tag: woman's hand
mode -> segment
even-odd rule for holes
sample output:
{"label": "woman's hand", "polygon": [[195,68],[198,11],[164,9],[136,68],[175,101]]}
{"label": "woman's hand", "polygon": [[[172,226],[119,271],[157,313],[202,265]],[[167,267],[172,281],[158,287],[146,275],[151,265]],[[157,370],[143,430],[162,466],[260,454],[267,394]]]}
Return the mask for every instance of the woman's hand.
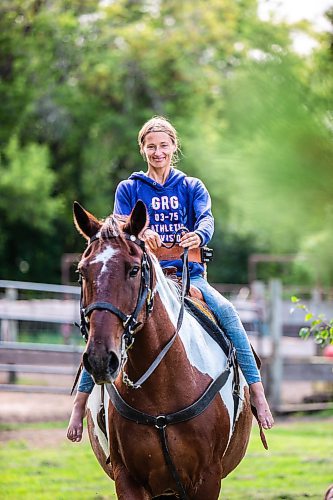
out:
{"label": "woman's hand", "polygon": [[142,238],[148,246],[150,250],[154,251],[155,250],[160,247],[162,243],[160,237],[156,232],[149,228],[147,228],[143,233]]}
{"label": "woman's hand", "polygon": [[182,247],[190,249],[196,248],[200,247],[201,243],[201,239],[200,237],[197,233],[193,232],[189,232],[187,233],[186,233],[181,237],[179,245]]}

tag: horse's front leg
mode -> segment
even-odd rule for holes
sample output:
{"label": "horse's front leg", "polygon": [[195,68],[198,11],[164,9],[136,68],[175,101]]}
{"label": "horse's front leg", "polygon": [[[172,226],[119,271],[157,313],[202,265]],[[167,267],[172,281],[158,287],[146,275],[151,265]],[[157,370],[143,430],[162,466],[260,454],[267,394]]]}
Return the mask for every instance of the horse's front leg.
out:
{"label": "horse's front leg", "polygon": [[151,498],[146,489],[139,485],[133,478],[123,464],[121,464],[114,467],[114,478],[117,496],[118,500],[150,500]]}

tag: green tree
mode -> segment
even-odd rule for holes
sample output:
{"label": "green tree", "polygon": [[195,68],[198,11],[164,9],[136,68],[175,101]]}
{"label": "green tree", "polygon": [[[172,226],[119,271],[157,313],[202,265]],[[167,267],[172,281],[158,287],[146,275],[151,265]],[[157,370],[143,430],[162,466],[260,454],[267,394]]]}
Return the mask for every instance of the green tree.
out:
{"label": "green tree", "polygon": [[[210,0],[208,9],[206,0],[117,1],[109,2],[56,0],[52,2],[40,0],[4,0],[0,7],[0,82],[1,110],[0,154],[4,166],[10,163],[6,149],[15,136],[19,153],[30,151],[24,172],[42,171],[41,165],[48,165],[46,171],[54,173],[43,201],[48,198],[53,208],[45,218],[54,232],[39,229],[39,237],[26,238],[25,253],[34,256],[39,252],[42,260],[52,247],[52,263],[43,279],[58,280],[61,253],[81,250],[83,244],[72,228],[71,206],[75,198],[100,217],[106,216],[112,209],[115,186],[132,171],[144,168],[136,146],[136,134],[143,121],[155,114],[166,114],[178,128],[184,146],[181,166],[187,174],[201,177],[211,192],[216,220],[216,245],[224,244],[221,259],[212,268],[218,279],[244,280],[246,255],[253,251],[297,251],[303,244],[304,238],[316,229],[329,198],[328,189],[331,172],[331,133],[329,129],[332,80],[326,68],[332,63],[325,39],[320,39],[321,47],[313,56],[301,59],[291,53],[289,34],[294,27],[261,22],[256,16],[257,0]],[[11,206],[7,202],[3,208],[2,241],[15,238],[18,233],[11,220]],[[10,247],[4,243],[0,248],[0,258],[6,262],[6,277],[17,277],[17,263],[12,260]],[[18,198],[26,197],[25,183],[18,183],[15,189]],[[29,148],[41,146],[37,163]],[[37,279],[36,267],[31,265],[29,279]],[[48,151],[49,159],[42,160],[41,151]],[[225,257],[232,252],[233,266]]]}
{"label": "green tree", "polygon": [[45,279],[45,272],[49,272],[55,267],[52,258],[53,254],[51,244],[48,251],[41,252],[35,242],[44,240],[44,244],[47,245],[47,239],[53,239],[57,236],[53,225],[56,218],[61,214],[63,203],[61,196],[52,196],[55,182],[55,175],[49,167],[50,159],[47,145],[29,144],[23,147],[19,146],[17,138],[14,136],[4,150],[3,158],[0,164],[0,218],[1,222],[0,239],[0,251],[2,255],[2,272],[5,277],[7,273],[14,279],[20,279],[23,272],[27,277]]}

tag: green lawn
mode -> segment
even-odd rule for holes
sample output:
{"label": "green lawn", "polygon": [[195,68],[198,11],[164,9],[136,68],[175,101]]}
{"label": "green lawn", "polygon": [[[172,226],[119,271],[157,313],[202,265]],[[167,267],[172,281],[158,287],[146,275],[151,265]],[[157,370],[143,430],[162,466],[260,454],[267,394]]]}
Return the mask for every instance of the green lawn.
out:
{"label": "green lawn", "polygon": [[[224,482],[220,499],[293,499],[303,498],[322,499],[328,485],[333,482],[333,418],[307,421],[297,421],[279,424],[267,434],[270,450],[266,452],[262,447],[257,429],[254,429],[247,455],[241,464]],[[75,499],[86,500],[116,499],[113,484],[100,468],[87,442],[77,445],[61,440],[52,450],[38,445],[33,446],[27,441],[14,439],[0,444],[0,498],[4,500],[14,500],[18,499],[33,500],[45,499],[60,500]],[[37,431],[48,426],[34,424],[26,427]],[[57,423],[54,427],[61,427],[66,425]],[[53,426],[48,425],[51,433]]]}

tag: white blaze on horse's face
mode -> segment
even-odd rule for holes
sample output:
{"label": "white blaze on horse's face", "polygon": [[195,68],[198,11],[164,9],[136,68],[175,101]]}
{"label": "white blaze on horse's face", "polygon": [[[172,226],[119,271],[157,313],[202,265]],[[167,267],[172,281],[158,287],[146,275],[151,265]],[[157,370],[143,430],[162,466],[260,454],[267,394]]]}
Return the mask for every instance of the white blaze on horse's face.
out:
{"label": "white blaze on horse's face", "polygon": [[102,267],[98,278],[98,281],[102,274],[108,270],[108,266],[107,265],[109,261],[113,259],[113,257],[117,254],[117,250],[113,249],[111,246],[107,246],[102,252],[95,256],[95,258],[90,262],[93,263],[102,263]]}

